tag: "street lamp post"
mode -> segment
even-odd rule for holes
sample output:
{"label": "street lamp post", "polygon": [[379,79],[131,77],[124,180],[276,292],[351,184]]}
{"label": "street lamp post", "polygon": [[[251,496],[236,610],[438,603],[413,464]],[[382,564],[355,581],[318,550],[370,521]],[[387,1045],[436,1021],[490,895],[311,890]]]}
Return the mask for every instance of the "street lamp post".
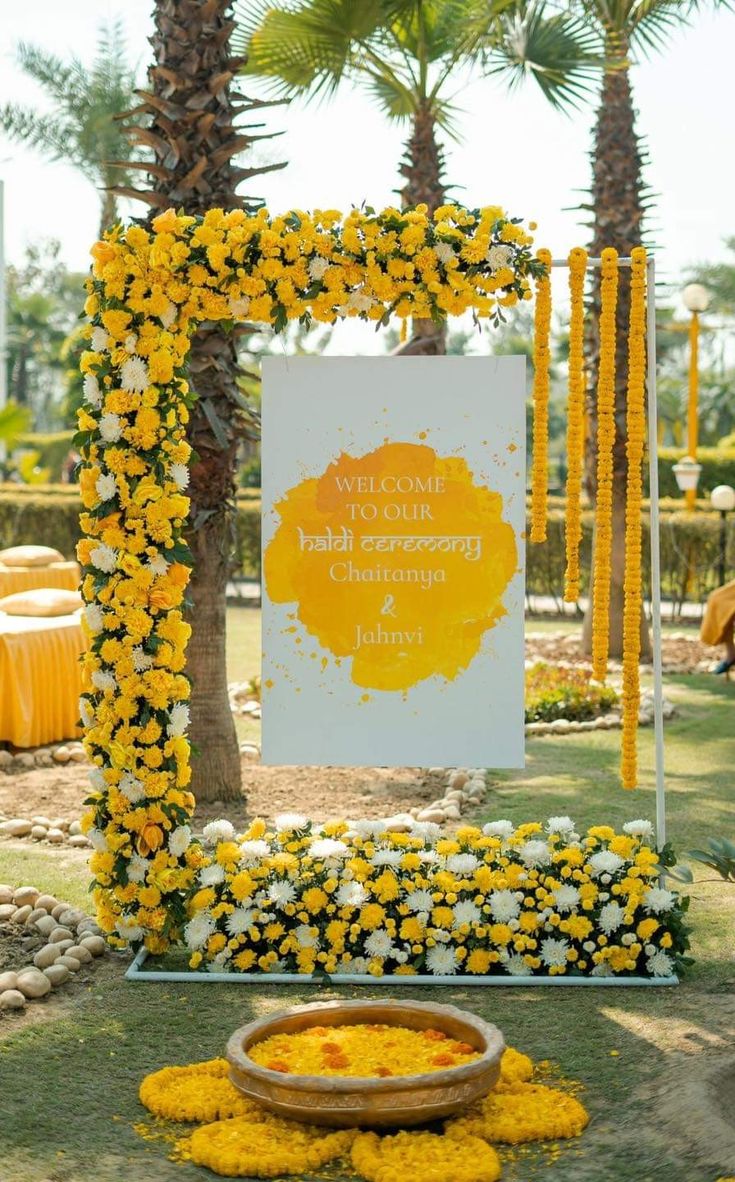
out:
{"label": "street lamp post", "polygon": [[[701,284],[694,283],[686,285],[682,293],[682,298],[685,306],[691,314],[689,329],[689,378],[687,424],[687,447],[689,457],[696,461],[698,441],[698,367],[700,314],[706,311],[710,299],[708,290]],[[686,505],[689,510],[694,510],[696,503],[696,484],[685,492]]]}
{"label": "street lamp post", "polygon": [[728,485],[719,485],[712,490],[710,498],[713,509],[720,513],[719,557],[718,570],[719,585],[723,586],[726,581],[727,537],[727,514],[735,508],[735,489]]}

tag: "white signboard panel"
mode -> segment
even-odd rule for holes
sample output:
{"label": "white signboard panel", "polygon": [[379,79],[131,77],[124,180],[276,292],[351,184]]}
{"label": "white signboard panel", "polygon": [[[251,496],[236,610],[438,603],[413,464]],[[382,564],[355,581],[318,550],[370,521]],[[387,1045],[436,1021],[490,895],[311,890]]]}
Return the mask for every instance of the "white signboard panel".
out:
{"label": "white signboard panel", "polygon": [[523,766],[525,451],[524,358],[449,357],[343,358],[282,357],[263,360],[263,762],[273,764],[384,766]]}

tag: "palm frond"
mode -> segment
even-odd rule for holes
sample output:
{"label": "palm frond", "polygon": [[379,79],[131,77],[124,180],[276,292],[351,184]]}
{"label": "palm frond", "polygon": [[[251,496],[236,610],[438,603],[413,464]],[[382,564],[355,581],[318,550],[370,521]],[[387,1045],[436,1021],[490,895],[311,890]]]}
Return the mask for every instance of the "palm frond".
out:
{"label": "palm frond", "polygon": [[31,147],[40,149],[49,155],[53,160],[68,159],[73,148],[74,134],[73,130],[65,120],[56,115],[42,115],[30,109],[11,103],[0,107],[0,127],[5,135],[15,141]]}
{"label": "palm frond", "polygon": [[559,110],[577,107],[589,94],[604,63],[600,53],[600,40],[596,31],[579,15],[550,9],[545,0],[537,0],[531,3],[517,4],[489,30],[484,58],[486,73],[504,76],[511,91],[529,77],[535,81],[548,101]]}

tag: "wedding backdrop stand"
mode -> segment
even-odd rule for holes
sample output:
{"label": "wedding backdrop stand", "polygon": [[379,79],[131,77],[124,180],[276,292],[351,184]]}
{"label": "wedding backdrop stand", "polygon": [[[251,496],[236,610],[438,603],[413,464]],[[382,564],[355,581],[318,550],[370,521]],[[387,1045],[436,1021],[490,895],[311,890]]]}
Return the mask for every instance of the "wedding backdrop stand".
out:
{"label": "wedding backdrop stand", "polygon": [[[421,975],[409,976],[385,975],[380,977],[364,974],[337,974],[331,977],[288,973],[241,973],[186,971],[150,971],[143,967],[149,953],[141,947],[125,975],[129,981],[221,982],[264,986],[290,984],[308,985],[335,984],[382,986],[453,985],[459,988],[479,986],[526,987],[656,987],[678,985],[678,977],[556,976],[465,975],[461,976]],[[654,754],[657,844],[660,849],[666,842],[666,824],[661,606],[659,490],[657,458],[657,423],[655,261],[650,255],[647,260],[647,318],[646,323],[648,448],[650,523],[651,605],[654,706]],[[566,259],[551,259],[553,269],[569,267]],[[620,257],[617,264],[621,268],[631,268],[631,257]],[[599,270],[603,261],[598,258],[589,258],[586,265]]]}

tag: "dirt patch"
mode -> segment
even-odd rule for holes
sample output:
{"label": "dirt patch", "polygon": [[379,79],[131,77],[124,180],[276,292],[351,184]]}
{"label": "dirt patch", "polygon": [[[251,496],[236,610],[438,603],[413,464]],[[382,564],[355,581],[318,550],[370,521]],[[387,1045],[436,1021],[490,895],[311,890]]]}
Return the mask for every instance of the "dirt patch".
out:
{"label": "dirt patch", "polygon": [[681,1057],[679,1064],[669,1060],[667,1074],[672,1080],[663,1085],[658,1096],[654,1098],[657,1131],[670,1135],[674,1144],[685,1128],[689,1143],[688,1150],[697,1160],[725,1173],[732,1171],[735,1160],[735,1054],[714,1057],[707,1055]]}
{"label": "dirt patch", "polygon": [[45,939],[38,933],[34,933],[26,929],[10,923],[0,923],[0,970],[4,972],[9,970],[16,971],[32,964],[33,957],[46,943]]}
{"label": "dirt patch", "polygon": [[[444,778],[429,775],[425,769],[266,767],[248,758],[242,758],[243,802],[197,802],[197,823],[224,815],[240,826],[249,817],[260,815],[270,818],[283,811],[301,811],[318,822],[334,817],[380,817],[428,804],[443,794]],[[17,776],[0,775],[0,814],[30,818],[40,814],[74,820],[83,812],[83,802],[89,791],[87,764],[34,769]]]}
{"label": "dirt patch", "polygon": [[[662,643],[662,654],[664,670],[671,673],[707,672],[719,658],[717,650],[701,644],[695,634],[677,632],[664,636]],[[564,631],[545,633],[530,631],[525,634],[526,661],[562,662],[591,668],[590,657],[582,652],[579,632]],[[611,659],[610,666],[612,671],[620,668],[620,663]]]}

